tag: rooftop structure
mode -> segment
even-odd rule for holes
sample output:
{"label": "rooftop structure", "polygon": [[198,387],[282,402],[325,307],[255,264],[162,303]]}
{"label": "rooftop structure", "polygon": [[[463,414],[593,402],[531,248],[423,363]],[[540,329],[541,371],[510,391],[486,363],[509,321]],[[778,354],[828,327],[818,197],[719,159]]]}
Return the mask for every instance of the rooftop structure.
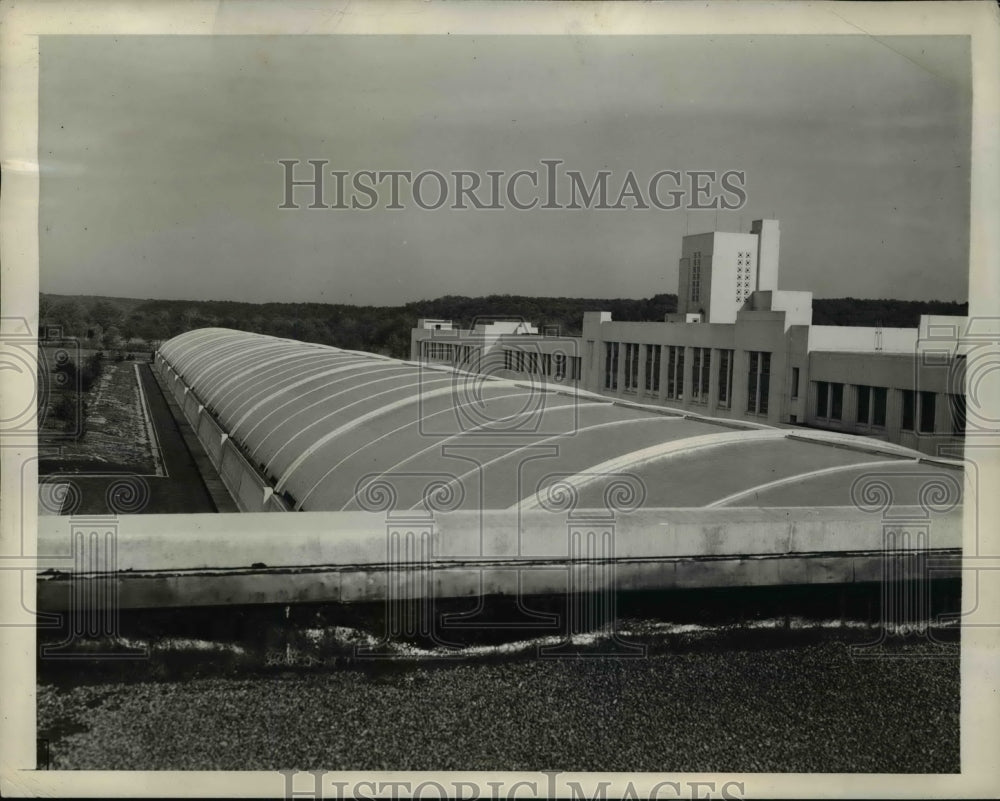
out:
{"label": "rooftop structure", "polygon": [[625,322],[613,320],[610,312],[585,312],[582,337],[529,336],[481,338],[457,329],[412,332],[411,359],[439,363],[516,380],[528,376],[613,397],[723,419],[783,426],[809,426],[900,444],[931,455],[960,455],[965,432],[964,357],[958,344],[968,321],[962,317],[922,316],[918,329],[812,325],[812,292],[779,289],[779,225],[777,220],[755,220],[749,233],[710,232],[683,237],[679,266],[678,310],[663,322]]}
{"label": "rooftop structure", "polygon": [[583,390],[566,390],[540,380],[511,380],[436,364],[424,365],[369,354],[224,329],[201,329],[180,335],[162,345],[155,367],[242,511],[364,511],[381,492],[392,492],[394,508],[418,510],[441,503],[458,509],[527,510],[543,507],[568,487],[583,507],[600,506],[610,487],[625,479],[642,508],[762,506],[850,505],[853,481],[873,468],[891,465],[900,475],[897,503],[907,496],[905,474],[940,471],[911,449],[829,433],[766,425],[766,421],[727,421],[638,401],[624,402]]}

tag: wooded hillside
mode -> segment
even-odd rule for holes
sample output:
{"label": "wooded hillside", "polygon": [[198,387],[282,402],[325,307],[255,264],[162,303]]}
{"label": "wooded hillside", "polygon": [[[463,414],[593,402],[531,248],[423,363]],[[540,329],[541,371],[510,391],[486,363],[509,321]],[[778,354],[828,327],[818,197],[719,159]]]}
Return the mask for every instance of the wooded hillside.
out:
{"label": "wooded hillside", "polygon": [[[137,340],[154,344],[193,328],[219,326],[380,353],[401,358],[409,356],[410,330],[423,317],[450,319],[462,327],[497,318],[522,318],[540,327],[556,327],[561,335],[580,335],[584,311],[609,310],[617,321],[658,321],[676,309],[676,295],[663,294],[643,299],[604,299],[494,295],[482,297],[448,296],[396,306],[364,306],[318,303],[270,303],[258,304],[230,301],[145,300],[123,298],[41,294],[40,316],[43,333],[49,328],[61,329],[63,336],[82,338],[91,346],[112,349],[135,346]],[[966,315],[968,304],[937,301],[911,301],[841,298],[814,300],[813,323],[821,325],[845,325],[915,327],[921,314]]]}

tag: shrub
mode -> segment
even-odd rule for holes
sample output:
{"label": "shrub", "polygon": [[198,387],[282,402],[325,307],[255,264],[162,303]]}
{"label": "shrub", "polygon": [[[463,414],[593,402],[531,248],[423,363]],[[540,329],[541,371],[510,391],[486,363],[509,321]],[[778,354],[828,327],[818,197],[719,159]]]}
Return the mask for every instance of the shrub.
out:
{"label": "shrub", "polygon": [[103,353],[97,352],[86,359],[82,368],[78,368],[71,359],[56,366],[55,372],[64,376],[63,386],[67,390],[75,390],[79,384],[80,391],[88,392],[96,380],[100,377],[103,364]]}
{"label": "shrub", "polygon": [[86,403],[73,392],[69,392],[60,395],[53,405],[52,410],[53,417],[63,423],[65,430],[72,431],[76,429],[78,421],[80,425],[79,436],[83,437],[86,421]]}

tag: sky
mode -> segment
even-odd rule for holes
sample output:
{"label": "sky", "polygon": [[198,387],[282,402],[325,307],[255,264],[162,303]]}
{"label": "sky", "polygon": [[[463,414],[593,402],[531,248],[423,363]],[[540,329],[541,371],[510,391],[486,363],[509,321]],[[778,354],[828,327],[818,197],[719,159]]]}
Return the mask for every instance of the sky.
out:
{"label": "sky", "polygon": [[[754,218],[778,218],[781,226],[780,287],[830,297],[967,300],[971,106],[970,45],[965,37],[648,36],[47,36],[40,39],[40,277],[42,292],[195,300],[302,301],[390,305],[448,295],[506,294],[638,298],[675,291],[682,235],[712,230],[747,231]],[[373,210],[304,208],[280,209],[285,192],[283,159],[325,159],[334,170],[540,171],[540,159],[558,159],[587,177],[608,169],[615,192],[631,169],[643,184],[660,170],[740,170],[746,174],[746,204],[735,210],[639,209],[425,210],[404,197],[404,210],[386,210],[387,191]]]}

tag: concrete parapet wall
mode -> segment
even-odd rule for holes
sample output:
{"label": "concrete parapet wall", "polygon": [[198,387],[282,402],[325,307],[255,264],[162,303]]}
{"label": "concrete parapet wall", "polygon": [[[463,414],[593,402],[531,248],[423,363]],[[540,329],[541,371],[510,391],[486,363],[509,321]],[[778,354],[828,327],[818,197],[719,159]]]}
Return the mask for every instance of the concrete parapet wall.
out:
{"label": "concrete parapet wall", "polygon": [[[106,541],[115,547],[117,604],[122,608],[337,601],[366,602],[395,598],[564,593],[580,585],[578,571],[585,572],[588,590],[636,590],[879,582],[888,565],[893,575],[920,578],[922,558],[954,560],[961,548],[961,509],[928,518],[921,508],[903,510],[909,523],[886,527],[879,515],[841,508],[644,510],[611,519],[577,509],[570,518],[563,512],[449,512],[425,520],[366,512],[296,515],[294,524],[275,536],[271,514],[241,514],[237,528],[225,516],[199,515],[196,526],[167,517],[83,520],[63,516],[40,519],[39,548],[41,568],[52,568],[38,583],[39,601],[43,609],[65,609],[77,580],[100,580],[108,574],[88,571],[73,560],[73,543],[114,526]],[[933,579],[957,576],[957,565],[934,574]]]}

